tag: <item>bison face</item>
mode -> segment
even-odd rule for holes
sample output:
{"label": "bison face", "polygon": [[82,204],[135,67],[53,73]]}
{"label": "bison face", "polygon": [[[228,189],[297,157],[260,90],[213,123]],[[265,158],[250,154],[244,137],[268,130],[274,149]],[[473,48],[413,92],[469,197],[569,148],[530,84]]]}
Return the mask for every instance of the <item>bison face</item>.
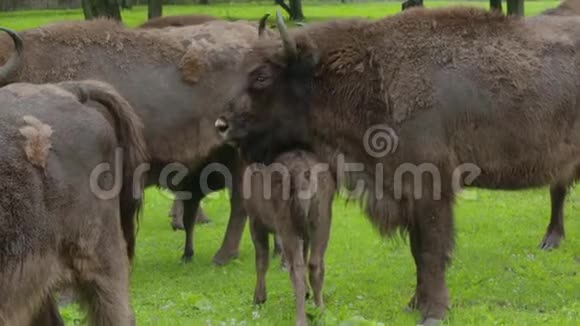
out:
{"label": "bison face", "polygon": [[242,155],[250,161],[268,163],[277,155],[288,150],[309,148],[309,131],[308,124],[310,112],[310,93],[313,76],[313,69],[316,64],[313,48],[309,42],[300,42],[298,47],[287,34],[279,15],[279,29],[282,35],[283,45],[277,40],[261,40],[246,56],[242,66],[243,82],[223,114],[216,120],[215,126],[224,140],[239,147]]}

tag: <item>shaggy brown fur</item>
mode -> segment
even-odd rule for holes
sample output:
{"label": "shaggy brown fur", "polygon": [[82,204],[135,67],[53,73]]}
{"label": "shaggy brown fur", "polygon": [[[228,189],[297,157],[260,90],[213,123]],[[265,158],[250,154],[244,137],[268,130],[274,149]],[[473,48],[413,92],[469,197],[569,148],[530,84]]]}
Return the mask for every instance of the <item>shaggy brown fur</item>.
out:
{"label": "shaggy brown fur", "polygon": [[158,17],[151,19],[139,26],[138,28],[157,28],[174,27],[178,27],[194,25],[202,24],[209,21],[218,20],[218,18],[212,16],[206,15],[176,15],[170,16]]}
{"label": "shaggy brown fur", "polygon": [[[140,201],[132,195],[135,189],[140,196],[144,184],[134,184],[132,174],[136,167],[147,160],[141,124],[129,105],[108,85],[93,80],[45,85],[15,83],[0,89],[0,100],[2,107],[10,107],[0,113],[0,143],[4,151],[0,159],[2,178],[0,186],[0,321],[2,325],[46,324],[48,320],[58,325],[59,316],[50,294],[61,286],[72,284],[81,293],[82,303],[88,310],[89,324],[94,325],[130,325],[132,321],[129,299],[129,265],[134,239],[134,223]],[[110,170],[115,176],[124,175],[119,194],[102,200],[91,186],[90,178],[94,168],[104,163],[114,166],[117,146],[124,150],[122,171]],[[27,149],[30,145],[29,133],[22,134],[21,129],[31,125],[37,130],[51,128],[51,147],[42,166],[30,161]],[[102,174],[95,181],[105,189],[113,189],[114,181],[110,175]],[[100,107],[88,106],[90,100]]]}
{"label": "shaggy brown fur", "polygon": [[23,119],[27,125],[23,127],[19,130],[22,135],[26,137],[25,152],[29,161],[38,167],[45,168],[47,162],[49,150],[52,147],[50,137],[53,131],[51,127],[43,123],[33,116],[24,116]]}
{"label": "shaggy brown fur", "polygon": [[[472,8],[446,8],[434,10],[414,9],[378,21],[344,20],[313,24],[294,32],[282,48],[279,38],[258,43],[245,58],[245,81],[240,84],[239,92],[216,125],[226,140],[238,144],[246,157],[265,161],[273,149],[310,146],[321,159],[329,162],[338,151],[348,160],[362,163],[366,169],[350,176],[366,182],[366,204],[369,217],[382,233],[388,234],[400,228],[410,233],[411,250],[417,267],[417,287],[411,306],[420,310],[426,324],[431,324],[444,317],[450,305],[444,273],[453,249],[453,202],[458,185],[511,190],[559,184],[569,185],[576,179],[580,161],[580,18],[546,17],[539,19],[515,18]],[[363,142],[365,133],[374,126],[383,124],[398,136],[396,151],[377,157],[366,151]],[[480,174],[473,180],[465,180],[464,165]],[[417,173],[421,166],[433,168],[430,173]]]}
{"label": "shaggy brown fur", "polygon": [[266,300],[266,274],[269,262],[269,232],[275,233],[280,241],[284,259],[287,263],[296,301],[296,325],[306,325],[305,300],[307,292],[306,273],[306,262],[308,262],[309,278],[314,294],[314,300],[317,307],[323,308],[322,290],[324,279],[324,256],[328,241],[331,221],[331,208],[335,190],[334,181],[327,164],[320,162],[310,153],[302,151],[284,153],[277,157],[272,165],[249,165],[244,174],[244,191],[245,205],[250,217],[250,229],[256,253],[257,281],[254,296],[254,304],[263,304]]}
{"label": "shaggy brown fur", "polygon": [[548,9],[541,13],[541,15],[567,16],[576,16],[580,15],[580,0],[564,0],[555,8]]}
{"label": "shaggy brown fur", "polygon": [[[24,48],[20,65],[13,65],[11,70],[0,76],[0,82],[24,81],[36,83],[56,82],[61,80],[96,79],[111,83],[133,106],[145,125],[145,136],[151,155],[151,170],[148,176],[148,184],[163,186],[175,191],[187,191],[192,198],[185,201],[186,229],[184,259],[189,260],[193,254],[193,224],[199,201],[206,195],[200,188],[200,172],[211,163],[221,163],[234,172],[238,169],[237,154],[231,146],[224,145],[212,125],[225,101],[224,86],[230,84],[231,72],[236,70],[244,52],[257,37],[258,24],[246,22],[211,21],[201,25],[158,29],[127,29],[117,22],[105,19],[97,19],[89,21],[63,22],[21,32]],[[224,263],[237,255],[246,217],[237,190],[233,189],[231,199],[232,211],[223,244],[214,257],[215,263]],[[2,33],[0,40],[0,62],[6,62],[14,52],[13,40]],[[188,173],[182,181],[174,173],[165,178],[163,171],[171,163],[176,163],[188,169]],[[208,183],[212,190],[224,189],[226,181],[213,172]]]}

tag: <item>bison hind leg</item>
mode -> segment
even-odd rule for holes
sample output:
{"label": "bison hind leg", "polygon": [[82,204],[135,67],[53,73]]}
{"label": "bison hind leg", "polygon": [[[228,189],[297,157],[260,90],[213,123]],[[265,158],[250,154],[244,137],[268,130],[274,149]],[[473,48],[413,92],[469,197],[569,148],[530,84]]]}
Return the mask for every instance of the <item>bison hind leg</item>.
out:
{"label": "bison hind leg", "polygon": [[[74,260],[74,268],[77,275],[78,295],[81,306],[87,313],[88,325],[95,326],[125,326],[133,325],[134,321],[130,305],[129,294],[129,258],[125,255],[124,242],[120,230],[103,230],[103,232],[109,231],[111,236],[98,243],[97,247],[89,257]],[[111,222],[112,227],[116,225]]]}
{"label": "bison hind leg", "polygon": [[[131,312],[128,294],[128,280],[123,280],[129,277],[117,277],[114,275],[103,275],[95,277],[90,283],[82,285],[80,293],[80,301],[82,306],[87,312],[88,324],[92,326],[112,326],[114,325],[127,326],[135,324]],[[125,271],[120,273],[127,273]]]}
{"label": "bison hind leg", "polygon": [[551,250],[559,247],[560,243],[564,237],[564,223],[563,208],[568,186],[560,184],[555,184],[550,187],[551,211],[551,218],[545,235],[540,244],[540,248],[544,250]]}

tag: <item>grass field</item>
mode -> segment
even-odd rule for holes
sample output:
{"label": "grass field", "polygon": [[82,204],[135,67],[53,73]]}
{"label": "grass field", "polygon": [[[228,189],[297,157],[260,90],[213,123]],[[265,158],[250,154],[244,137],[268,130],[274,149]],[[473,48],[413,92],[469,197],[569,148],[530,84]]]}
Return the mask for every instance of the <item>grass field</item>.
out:
{"label": "grass field", "polygon": [[[579,325],[580,319],[580,189],[569,196],[566,204],[567,238],[560,249],[548,253],[536,249],[548,221],[549,201],[547,189],[514,192],[486,191],[472,189],[466,192],[456,207],[457,233],[454,261],[448,273],[448,282],[452,298],[452,310],[446,323],[453,325]],[[255,277],[253,248],[247,230],[242,241],[239,258],[225,267],[212,267],[211,258],[221,242],[229,209],[225,195],[221,193],[205,200],[203,204],[214,223],[197,227],[196,236],[196,256],[191,264],[181,264],[179,260],[183,241],[183,233],[171,231],[167,214],[171,202],[166,193],[150,188],[146,195],[144,214],[139,230],[137,256],[132,275],[132,302],[139,325],[291,325],[294,317],[294,306],[289,279],[276,262],[272,262],[268,278],[269,301],[262,307],[252,307],[252,296]],[[378,236],[354,203],[348,205],[341,199],[334,204],[333,228],[327,255],[327,274],[325,286],[326,311],[321,316],[313,307],[309,307],[316,325],[411,325],[419,319],[418,314],[405,312],[403,308],[413,293],[415,278],[414,266],[406,240],[401,238],[383,239]],[[400,3],[370,3],[357,5],[349,4],[306,5],[305,12],[310,20],[350,16],[378,17],[399,11]],[[189,13],[207,13],[230,18],[258,19],[265,11],[273,12],[274,5],[244,5],[180,6],[163,8],[166,14]],[[18,29],[24,29],[63,19],[82,19],[80,11],[41,11],[0,14],[0,25]],[[126,23],[133,26],[143,21],[146,15],[143,7],[122,13]],[[526,7],[527,14],[533,14],[558,3],[550,2],[527,2]],[[62,310],[68,323],[72,324],[82,317],[73,306]],[[446,3],[426,1],[428,5],[438,6]],[[473,5],[485,6],[484,2]]]}
{"label": "grass field", "polygon": [[[400,2],[376,2],[357,4],[351,3],[345,4],[325,3],[311,3],[305,1],[304,11],[307,21],[329,19],[337,17],[362,17],[377,18],[400,11],[401,6]],[[268,4],[258,4],[250,3],[233,5],[227,4],[219,4],[207,6],[165,6],[163,10],[164,15],[195,13],[203,13],[231,19],[246,19],[257,20],[267,12],[274,13],[276,6]],[[82,10],[48,10],[38,11],[17,12],[9,13],[0,13],[0,22],[2,26],[18,29],[30,28],[51,22],[65,19],[70,20],[83,20]],[[147,16],[146,7],[136,7],[131,10],[122,11],[123,21],[129,26],[135,26],[145,21]],[[527,14],[531,15],[539,13],[543,10],[557,5],[557,0],[535,1],[526,2],[525,9]],[[452,4],[488,7],[487,2],[465,1],[457,1]],[[430,1],[426,0],[426,7],[434,7],[447,6],[451,2],[441,1]]]}

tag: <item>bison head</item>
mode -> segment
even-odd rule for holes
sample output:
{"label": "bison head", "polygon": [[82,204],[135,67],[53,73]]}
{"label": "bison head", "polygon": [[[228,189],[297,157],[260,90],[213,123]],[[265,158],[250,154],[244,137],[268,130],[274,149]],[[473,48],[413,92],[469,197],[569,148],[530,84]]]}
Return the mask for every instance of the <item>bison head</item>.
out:
{"label": "bison head", "polygon": [[242,76],[240,85],[225,111],[215,122],[215,126],[224,139],[240,148],[242,155],[251,161],[268,163],[277,155],[284,151],[301,148],[308,149],[308,124],[310,112],[311,90],[317,58],[316,50],[306,33],[302,33],[296,38],[290,36],[279,12],[277,12],[277,26],[280,33],[280,39],[264,39],[263,34],[259,41],[246,55],[240,72]]}

